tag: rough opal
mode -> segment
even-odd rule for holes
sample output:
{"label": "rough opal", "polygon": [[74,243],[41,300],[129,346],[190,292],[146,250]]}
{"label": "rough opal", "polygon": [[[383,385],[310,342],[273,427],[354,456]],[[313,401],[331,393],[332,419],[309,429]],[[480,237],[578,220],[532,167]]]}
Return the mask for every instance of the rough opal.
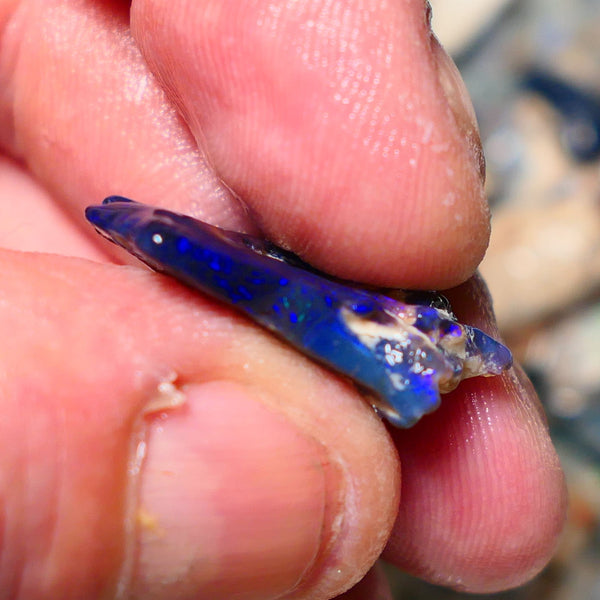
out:
{"label": "rough opal", "polygon": [[440,405],[440,394],[453,390],[463,378],[497,375],[510,366],[513,359],[508,349],[478,329],[458,323],[444,297],[435,293],[400,292],[402,299],[335,280],[317,271],[292,254],[264,240],[215,227],[186,216],[116,196],[105,199],[102,205],[87,207],[86,217],[102,235],[124,248],[155,270],[169,275],[189,286],[235,307],[313,359],[350,378],[368,397],[374,408],[396,426],[408,427]]}

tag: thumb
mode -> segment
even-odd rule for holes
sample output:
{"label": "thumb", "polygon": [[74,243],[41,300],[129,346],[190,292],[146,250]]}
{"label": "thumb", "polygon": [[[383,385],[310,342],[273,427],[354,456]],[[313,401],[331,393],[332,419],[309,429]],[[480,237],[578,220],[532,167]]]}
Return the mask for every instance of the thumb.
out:
{"label": "thumb", "polygon": [[382,424],[351,388],[238,317],[151,272],[47,255],[1,251],[3,285],[0,294],[0,331],[6,332],[0,352],[0,398],[5,418],[0,421],[0,488],[3,540],[0,587],[7,596],[81,598],[123,596],[137,598],[330,598],[359,580],[382,550],[396,514],[399,481],[396,455]]}

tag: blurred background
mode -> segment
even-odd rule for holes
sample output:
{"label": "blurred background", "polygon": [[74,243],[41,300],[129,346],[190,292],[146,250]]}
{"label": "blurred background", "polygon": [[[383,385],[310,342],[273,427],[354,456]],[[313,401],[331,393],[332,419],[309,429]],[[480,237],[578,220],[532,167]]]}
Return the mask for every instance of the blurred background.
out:
{"label": "blurred background", "polygon": [[502,335],[532,379],[548,413],[551,432],[566,472],[570,496],[569,519],[555,558],[538,578],[517,590],[491,595],[470,595],[432,586],[394,571],[395,598],[404,600],[478,598],[517,600],[600,600],[600,31],[600,0],[432,0],[434,30],[457,64],[469,89],[477,114],[487,162],[487,186],[493,214],[491,244],[481,270],[491,290]]}

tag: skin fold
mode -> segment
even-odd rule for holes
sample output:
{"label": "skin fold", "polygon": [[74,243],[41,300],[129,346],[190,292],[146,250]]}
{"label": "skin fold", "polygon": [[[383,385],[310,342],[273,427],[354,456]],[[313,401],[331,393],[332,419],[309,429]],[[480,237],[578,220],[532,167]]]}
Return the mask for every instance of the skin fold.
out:
{"label": "skin fold", "polygon": [[0,423],[0,596],[13,598],[345,598],[389,598],[380,570],[369,570],[379,556],[425,579],[474,592],[495,591],[522,583],[540,570],[550,557],[565,517],[564,479],[534,392],[515,370],[500,378],[470,380],[444,399],[441,409],[408,431],[388,430],[349,383],[322,369],[223,306],[136,265],[102,240],[84,222],[82,208],[114,193],[189,214],[222,227],[264,235],[329,273],[369,284],[427,289],[452,287],[453,306],[460,320],[495,334],[486,288],[473,274],[487,246],[489,225],[481,172],[482,159],[471,107],[453,66],[430,33],[427,11],[422,2],[377,0],[277,2],[183,1],[0,0],[0,262],[1,266]]}

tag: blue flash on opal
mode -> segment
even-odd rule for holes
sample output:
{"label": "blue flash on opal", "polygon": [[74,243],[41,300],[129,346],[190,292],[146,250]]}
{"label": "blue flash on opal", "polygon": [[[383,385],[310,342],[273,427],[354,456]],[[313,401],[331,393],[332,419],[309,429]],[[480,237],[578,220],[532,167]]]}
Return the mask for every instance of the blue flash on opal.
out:
{"label": "blue flash on opal", "polygon": [[512,364],[512,356],[507,348],[480,330],[457,322],[444,298],[436,293],[419,293],[419,304],[414,304],[330,278],[305,263],[298,257],[262,239],[221,229],[186,216],[112,195],[100,205],[86,208],[86,217],[104,237],[121,246],[155,270],[172,276],[190,287],[233,306],[313,359],[348,377],[367,394],[372,405],[395,426],[408,427],[440,405],[440,394],[453,390],[466,377],[498,375]]}

